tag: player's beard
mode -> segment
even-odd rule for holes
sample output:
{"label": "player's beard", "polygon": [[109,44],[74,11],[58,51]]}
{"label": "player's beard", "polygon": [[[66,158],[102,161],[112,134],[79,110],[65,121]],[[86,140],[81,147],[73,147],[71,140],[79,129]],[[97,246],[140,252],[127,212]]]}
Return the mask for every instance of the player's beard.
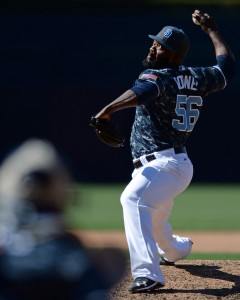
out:
{"label": "player's beard", "polygon": [[[143,66],[146,68],[155,69],[159,69],[166,68],[168,64],[167,60],[163,58],[160,59],[162,60],[158,60],[150,54],[149,54],[142,62]],[[151,59],[148,59],[149,55],[150,55]]]}

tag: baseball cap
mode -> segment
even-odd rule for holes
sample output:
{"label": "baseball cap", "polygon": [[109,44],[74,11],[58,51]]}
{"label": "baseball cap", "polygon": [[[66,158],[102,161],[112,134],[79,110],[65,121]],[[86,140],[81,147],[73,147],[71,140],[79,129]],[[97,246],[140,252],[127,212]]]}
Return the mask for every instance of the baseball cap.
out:
{"label": "baseball cap", "polygon": [[156,35],[149,35],[149,37],[155,40],[164,46],[168,49],[176,53],[180,53],[185,57],[188,52],[190,45],[189,39],[182,29],[177,28],[172,26],[166,26]]}

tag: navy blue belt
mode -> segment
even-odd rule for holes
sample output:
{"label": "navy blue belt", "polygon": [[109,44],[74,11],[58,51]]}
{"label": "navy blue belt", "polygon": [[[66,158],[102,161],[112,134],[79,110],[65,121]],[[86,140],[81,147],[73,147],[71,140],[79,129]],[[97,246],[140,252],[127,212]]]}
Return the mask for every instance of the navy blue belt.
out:
{"label": "navy blue belt", "polygon": [[[186,153],[187,153],[186,148],[184,147],[173,147],[175,154]],[[143,165],[140,159],[139,159],[135,161],[134,160],[133,165],[136,169],[142,167]],[[145,156],[147,161],[149,162],[157,158],[156,157],[154,154],[150,154]],[[169,149],[165,149],[163,151],[167,150]],[[159,152],[161,152],[160,150]]]}

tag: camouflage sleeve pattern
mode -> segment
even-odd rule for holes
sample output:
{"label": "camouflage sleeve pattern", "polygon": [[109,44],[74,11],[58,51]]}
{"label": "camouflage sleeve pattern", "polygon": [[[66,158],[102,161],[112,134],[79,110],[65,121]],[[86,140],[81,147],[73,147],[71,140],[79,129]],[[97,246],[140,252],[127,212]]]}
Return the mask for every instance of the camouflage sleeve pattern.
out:
{"label": "camouflage sleeve pattern", "polygon": [[218,91],[224,89],[227,83],[226,79],[223,73],[218,65],[210,67],[192,68],[188,68],[195,77],[198,82],[200,82],[199,87],[199,92],[201,92],[202,96],[203,97],[208,96],[207,95]]}

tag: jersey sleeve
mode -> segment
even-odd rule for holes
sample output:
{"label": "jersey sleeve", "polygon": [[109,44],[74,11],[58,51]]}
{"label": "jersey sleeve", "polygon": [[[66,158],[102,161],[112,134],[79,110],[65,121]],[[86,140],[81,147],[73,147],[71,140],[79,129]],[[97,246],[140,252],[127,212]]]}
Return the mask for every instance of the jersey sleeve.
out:
{"label": "jersey sleeve", "polygon": [[222,71],[219,67],[218,65],[215,66],[207,67],[189,68],[195,77],[198,83],[198,89],[200,92],[201,96],[205,97],[207,95],[218,91],[224,89],[227,83],[226,79]]}
{"label": "jersey sleeve", "polygon": [[156,74],[156,71],[152,70],[149,69],[140,74],[139,78],[135,81],[134,87],[130,89],[137,95],[139,103],[139,105],[145,104],[157,98],[162,94],[164,90],[164,86],[162,81],[160,77]]}
{"label": "jersey sleeve", "polygon": [[235,61],[231,56],[227,55],[220,55],[216,57],[217,61],[217,65],[220,69],[225,77],[227,83],[233,79],[233,78],[236,74],[236,65]]}
{"label": "jersey sleeve", "polygon": [[236,72],[236,68],[234,59],[227,55],[221,55],[217,57],[217,64],[213,66],[210,67],[192,68],[193,72],[197,76],[198,80],[201,84],[202,92],[203,96],[207,96],[209,94],[216,92],[225,88],[228,83],[234,76]]}

